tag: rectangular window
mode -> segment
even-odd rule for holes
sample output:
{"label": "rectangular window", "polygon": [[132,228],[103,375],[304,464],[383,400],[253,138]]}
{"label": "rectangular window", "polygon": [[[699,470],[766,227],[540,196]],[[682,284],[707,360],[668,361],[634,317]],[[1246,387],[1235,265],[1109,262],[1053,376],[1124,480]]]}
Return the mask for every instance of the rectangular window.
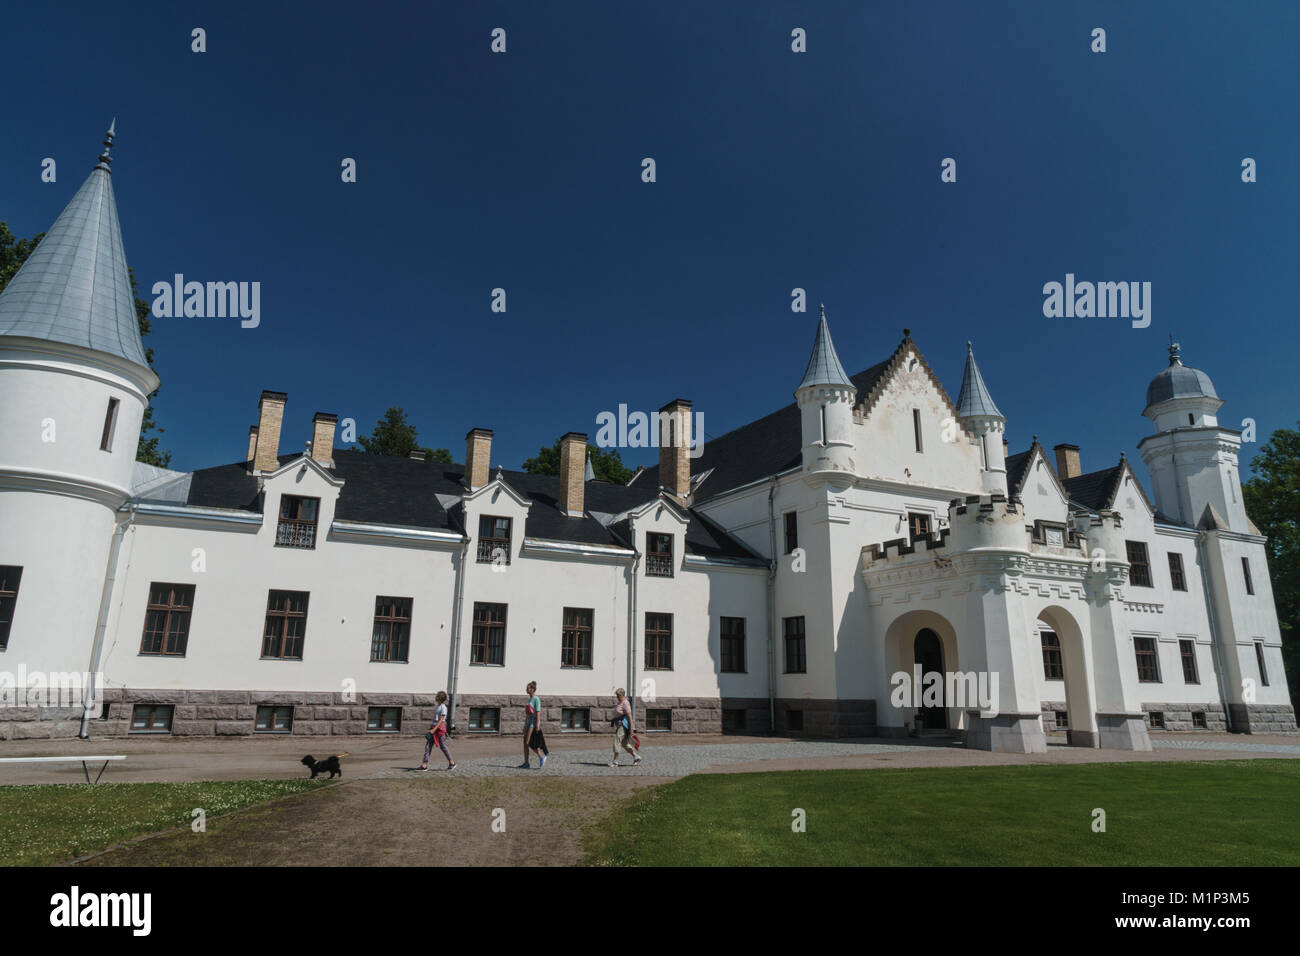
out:
{"label": "rectangular window", "polygon": [[504,653],[507,605],[499,604],[475,602],[473,614],[473,626],[470,664],[475,665],[504,666]]}
{"label": "rectangular window", "polygon": [[1053,631],[1042,631],[1041,638],[1045,680],[1064,680],[1063,666],[1059,636]]}
{"label": "rectangular window", "polygon": [[673,614],[646,612],[645,619],[645,670],[672,670],[672,636]]}
{"label": "rectangular window", "polygon": [[1248,595],[1255,595],[1248,557],[1241,557],[1246,591]]}
{"label": "rectangular window", "polygon": [[1152,711],[1154,712],[1149,712],[1149,723],[1152,728],[1165,729],[1165,722],[1164,713],[1162,712]]}
{"label": "rectangular window", "polygon": [[798,524],[796,511],[791,511],[784,514],[785,550],[784,554],[791,554],[798,546]]}
{"label": "rectangular window", "polygon": [[673,577],[673,537],[669,534],[647,533],[647,556],[646,573],[650,576]]}
{"label": "rectangular window", "polygon": [[915,449],[917,453],[923,453],[923,444],[921,418],[921,413],[919,409],[913,409],[913,419],[914,429]]}
{"label": "rectangular window", "polygon": [[1263,642],[1256,641],[1255,648],[1260,678],[1261,686],[1269,686],[1269,681],[1267,669],[1265,661],[1265,651]]}
{"label": "rectangular window", "polygon": [[131,733],[169,733],[172,727],[173,705],[136,704],[132,710]]}
{"label": "rectangular window", "polygon": [[1179,641],[1182,666],[1185,683],[1190,684],[1199,684],[1199,677],[1196,658],[1196,646],[1194,640],[1183,639]]}
{"label": "rectangular window", "polygon": [[930,515],[922,513],[908,513],[908,519],[910,540],[914,541],[920,538],[927,538],[931,533],[932,524]]}
{"label": "rectangular window", "polygon": [[1157,638],[1134,638],[1137,669],[1140,682],[1160,683]]}
{"label": "rectangular window", "polygon": [[721,617],[720,622],[721,661],[720,668],[722,673],[745,673],[745,618]]}
{"label": "rectangular window", "polygon": [[494,733],[499,730],[499,708],[470,708],[469,717],[469,730],[473,732]]}
{"label": "rectangular window", "polygon": [[372,629],[371,662],[408,662],[409,644],[413,598],[377,596]]}
{"label": "rectangular window", "polygon": [[294,708],[290,706],[258,706],[256,711],[255,732],[262,733],[290,733],[292,729],[292,724]]}
{"label": "rectangular window", "polygon": [[111,452],[119,406],[120,404],[118,398],[110,398],[108,403],[101,440],[101,450]]}
{"label": "rectangular window", "polygon": [[505,517],[482,515],[479,521],[479,532],[477,548],[477,562],[509,565],[511,561],[511,518]]}
{"label": "rectangular window", "polygon": [[1206,729],[1207,727],[1206,713],[1203,711],[1192,711],[1192,721],[1194,729]]}
{"label": "rectangular window", "polygon": [[0,650],[4,650],[7,646],[16,607],[16,603],[23,567],[15,566],[0,566]]}
{"label": "rectangular window", "polygon": [[787,732],[803,732],[803,712],[800,710],[788,710],[785,715],[786,725]]}
{"label": "rectangular window", "polygon": [[293,548],[314,549],[315,544],[320,499],[316,498],[287,495],[281,495],[280,511],[276,542],[276,546]]}
{"label": "rectangular window", "polygon": [[185,656],[195,589],[193,585],[161,583],[151,583],[139,655]]}
{"label": "rectangular window", "polygon": [[589,720],[589,710],[577,708],[561,708],[561,730],[566,731],[588,731],[590,727]]}
{"label": "rectangular window", "polygon": [[671,731],[671,709],[652,709],[645,712],[644,730],[648,731]]}
{"label": "rectangular window", "polygon": [[1134,586],[1147,587],[1153,587],[1151,572],[1148,557],[1147,547],[1144,542],[1126,541],[1127,558],[1130,565],[1129,576],[1129,583]]}
{"label": "rectangular window", "polygon": [[726,733],[743,732],[747,725],[747,711],[742,708],[725,708],[722,712],[722,731]]}
{"label": "rectangular window", "polygon": [[594,610],[589,608],[573,608],[565,607],[562,613],[562,638],[561,661],[562,667],[580,668],[591,668],[593,664],[593,622]]}
{"label": "rectangular window", "polygon": [[366,733],[400,733],[402,707],[369,707],[368,711]]}
{"label": "rectangular window", "polygon": [[805,621],[803,616],[783,618],[784,645],[785,651],[785,673],[806,673],[806,654]]}
{"label": "rectangular window", "polygon": [[1169,552],[1168,556],[1171,584],[1173,590],[1185,592],[1187,589],[1181,554],[1173,552]]}
{"label": "rectangular window", "polygon": [[262,654],[262,658],[302,660],[309,592],[269,590]]}

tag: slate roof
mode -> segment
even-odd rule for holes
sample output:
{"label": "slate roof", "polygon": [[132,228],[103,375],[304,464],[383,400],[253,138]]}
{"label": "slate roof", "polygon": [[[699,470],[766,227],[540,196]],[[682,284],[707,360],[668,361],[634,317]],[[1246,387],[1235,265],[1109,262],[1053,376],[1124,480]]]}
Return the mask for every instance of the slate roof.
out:
{"label": "slate roof", "polygon": [[834,348],[826,319],[824,306],[822,306],[818,325],[809,362],[802,380],[796,390],[815,385],[836,385],[845,386],[852,384]]}
{"label": "slate roof", "polygon": [[1009,492],[1020,492],[1027,474],[1029,466],[1033,456],[1033,447],[1025,451],[1007,457],[1005,464]]}
{"label": "slate roof", "polygon": [[[463,533],[463,510],[458,504],[446,509],[437,497],[464,495],[464,466],[376,455],[350,449],[333,449],[333,474],[344,482],[336,510],[338,520],[458,532]],[[566,516],[559,507],[560,477],[502,470],[503,481],[532,502],[524,531],[526,537],[578,543],[628,547],[629,542],[588,514],[578,518]],[[261,513],[256,478],[248,472],[246,461],[194,471],[187,502],[191,506],[233,509]],[[658,497],[658,485],[651,483],[629,487],[592,479],[585,483],[584,504],[587,511],[618,515]],[[685,538],[687,554],[738,559],[755,557],[750,550],[697,513],[691,512]],[[296,460],[299,455],[281,455],[281,465]]]}
{"label": "slate roof", "polygon": [[[702,456],[691,461],[691,475],[707,475],[696,488],[696,500],[702,500],[796,467],[801,464],[802,444],[802,427],[798,403],[793,403],[717,438],[706,438]],[[850,378],[860,397],[869,393],[883,376],[892,359],[888,359]],[[658,464],[645,470],[632,487],[657,488],[660,482]]]}
{"label": "slate roof", "polygon": [[0,295],[0,335],[20,336],[83,346],[147,366],[136,315],[109,168],[108,148],[113,136],[110,132],[104,153],[75,195]]}
{"label": "slate roof", "polygon": [[1122,463],[1109,468],[1080,475],[1075,477],[1060,479],[1068,493],[1071,501],[1093,511],[1110,508],[1125,468]]}
{"label": "slate roof", "polygon": [[968,349],[961,388],[957,404],[957,418],[977,416],[1005,418],[995,404],[983,380],[975,360],[971,343],[968,341]]}

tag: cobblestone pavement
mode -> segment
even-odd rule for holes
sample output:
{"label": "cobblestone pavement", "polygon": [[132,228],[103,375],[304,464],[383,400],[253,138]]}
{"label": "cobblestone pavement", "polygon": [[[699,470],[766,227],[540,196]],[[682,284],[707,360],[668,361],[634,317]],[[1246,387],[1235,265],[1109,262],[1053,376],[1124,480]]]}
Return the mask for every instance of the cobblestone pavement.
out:
{"label": "cobblestone pavement", "polygon": [[[610,768],[611,748],[553,752],[543,768],[539,768],[536,758],[532,758],[532,770],[521,769],[519,755],[459,759],[453,770],[448,771],[436,751],[428,776],[496,776],[519,775],[566,776],[604,776],[615,774],[655,777],[680,777],[716,766],[777,759],[797,759],[872,755],[933,751],[933,747],[900,744],[792,741],[706,745],[649,746],[643,749],[643,761],[633,768],[629,754],[621,754],[618,769]],[[404,777],[419,771],[403,769],[387,769],[366,775],[370,778]]]}

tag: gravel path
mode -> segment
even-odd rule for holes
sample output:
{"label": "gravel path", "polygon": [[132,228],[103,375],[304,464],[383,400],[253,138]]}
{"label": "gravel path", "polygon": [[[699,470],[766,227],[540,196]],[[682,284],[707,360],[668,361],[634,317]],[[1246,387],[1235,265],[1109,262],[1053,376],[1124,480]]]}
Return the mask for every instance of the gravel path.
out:
{"label": "gravel path", "polygon": [[1195,750],[1234,751],[1256,753],[1300,754],[1300,744],[1266,743],[1244,743],[1188,740],[1153,739],[1154,749],[1168,749],[1175,750],[1190,749]]}
{"label": "gravel path", "polygon": [[[553,752],[542,769],[533,758],[531,771],[519,767],[520,757],[516,755],[460,759],[452,771],[444,771],[441,761],[433,760],[428,775],[469,776],[473,777],[522,775],[535,776],[608,776],[612,774],[654,777],[681,777],[715,766],[778,759],[802,759],[934,751],[934,747],[898,744],[793,741],[708,745],[649,746],[642,751],[644,759],[634,768],[628,754],[621,755],[618,769],[610,768],[611,748]],[[367,776],[371,778],[405,777],[419,772],[402,769],[386,769]]]}

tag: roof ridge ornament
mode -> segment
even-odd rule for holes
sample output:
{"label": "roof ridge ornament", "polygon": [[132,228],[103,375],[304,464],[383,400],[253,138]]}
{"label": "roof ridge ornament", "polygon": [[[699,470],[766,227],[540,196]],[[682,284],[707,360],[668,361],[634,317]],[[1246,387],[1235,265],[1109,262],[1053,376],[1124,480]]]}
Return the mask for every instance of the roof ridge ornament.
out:
{"label": "roof ridge ornament", "polygon": [[1182,365],[1180,354],[1180,343],[1174,341],[1172,334],[1170,334],[1170,344],[1168,348],[1170,357],[1169,366]]}

